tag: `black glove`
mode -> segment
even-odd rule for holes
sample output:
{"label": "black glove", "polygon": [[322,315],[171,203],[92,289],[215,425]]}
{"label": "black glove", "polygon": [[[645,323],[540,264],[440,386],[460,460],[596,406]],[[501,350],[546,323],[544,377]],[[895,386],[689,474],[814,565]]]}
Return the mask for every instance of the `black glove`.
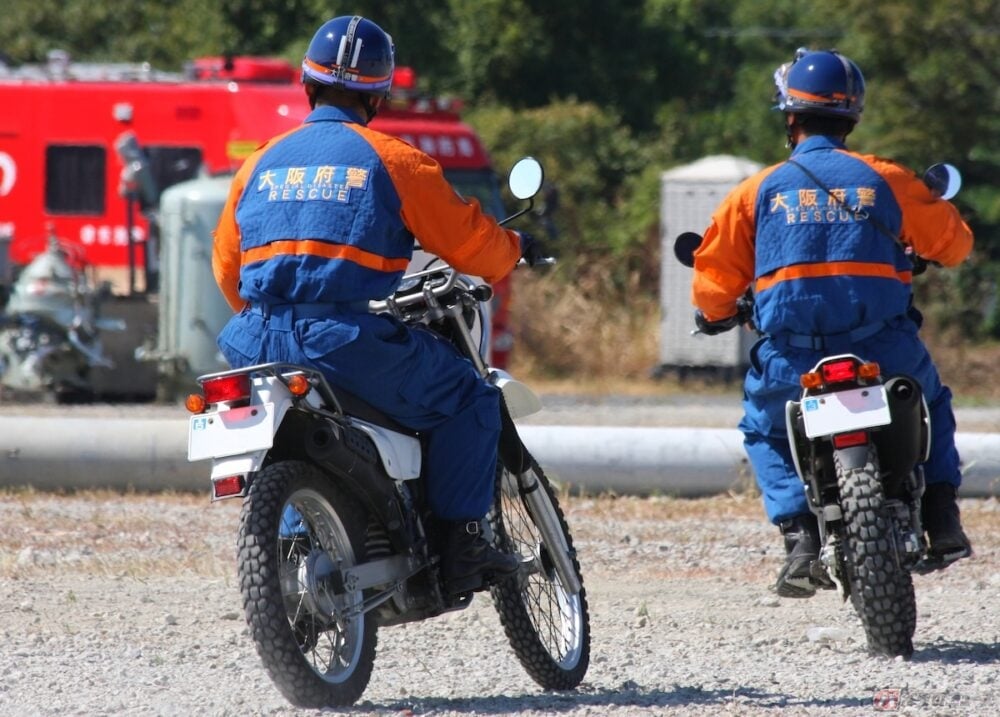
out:
{"label": "black glove", "polygon": [[732,329],[740,324],[740,318],[739,314],[723,319],[715,321],[708,321],[700,310],[696,310],[695,315],[695,323],[699,332],[708,335],[716,335]]}
{"label": "black glove", "polygon": [[535,266],[542,262],[546,258],[546,253],[540,242],[532,235],[526,232],[519,232],[520,240],[520,248],[522,257],[529,266]]}

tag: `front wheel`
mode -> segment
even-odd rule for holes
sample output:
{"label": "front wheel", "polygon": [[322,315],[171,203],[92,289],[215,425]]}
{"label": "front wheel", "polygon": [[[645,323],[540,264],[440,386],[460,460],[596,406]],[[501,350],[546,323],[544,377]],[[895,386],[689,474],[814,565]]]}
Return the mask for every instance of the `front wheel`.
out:
{"label": "front wheel", "polygon": [[364,559],[365,518],[359,506],[313,464],[300,461],[281,461],[267,466],[256,475],[242,507],[238,548],[238,571],[245,613],[256,649],[273,682],[290,702],[301,707],[347,706],[353,704],[366,689],[373,666],[377,635],[375,622],[361,611],[362,593],[346,590],[338,576]]}
{"label": "front wheel", "polygon": [[[502,625],[515,654],[532,679],[545,689],[563,690],[572,689],[579,685],[588,669],[590,648],[589,612],[579,564],[576,558],[569,529],[551,485],[533,459],[531,472],[537,482],[533,487],[524,487],[502,464],[498,464],[495,503],[491,516],[494,539],[501,549],[521,556],[523,563],[517,577],[494,585],[491,592]],[[572,592],[561,578],[554,562],[555,551],[563,551],[565,565],[573,571],[580,590]]]}
{"label": "front wheel", "polygon": [[846,469],[835,459],[844,518],[846,571],[853,604],[862,621],[870,650],[877,654],[908,657],[913,653],[912,639],[916,623],[916,602],[911,575],[898,559],[891,516],[885,506],[884,490],[879,479],[878,456],[871,446],[864,468]]}

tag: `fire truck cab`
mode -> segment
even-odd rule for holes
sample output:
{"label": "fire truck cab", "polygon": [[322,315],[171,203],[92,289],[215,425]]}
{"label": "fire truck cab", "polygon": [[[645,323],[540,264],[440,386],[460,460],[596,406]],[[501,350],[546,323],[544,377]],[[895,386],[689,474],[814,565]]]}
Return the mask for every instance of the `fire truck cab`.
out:
{"label": "fire truck cab", "polygon": [[[132,350],[155,329],[155,309],[161,284],[157,212],[162,191],[192,178],[230,174],[261,142],[300,123],[309,111],[296,69],[285,61],[254,57],[203,58],[190,62],[183,73],[161,73],[144,64],[91,64],[70,62],[64,53],[55,52],[46,65],[0,69],[0,189],[0,302],[20,269],[45,249],[52,234],[71,246],[97,280],[110,282],[129,331],[117,339],[115,384],[121,386],[123,368],[141,375],[143,367],[129,365]],[[413,70],[397,67],[391,101],[384,105],[371,127],[402,138],[436,158],[460,194],[477,198],[487,211],[501,217],[503,209],[497,178],[479,138],[460,118],[456,103],[419,95]],[[506,327],[508,283],[495,287],[492,340],[493,364],[503,367],[510,341]]]}

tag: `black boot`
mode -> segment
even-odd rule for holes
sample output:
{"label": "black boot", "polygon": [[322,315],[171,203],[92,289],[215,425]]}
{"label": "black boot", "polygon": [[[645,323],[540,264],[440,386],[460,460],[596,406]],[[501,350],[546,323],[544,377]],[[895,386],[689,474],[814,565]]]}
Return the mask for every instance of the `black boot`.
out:
{"label": "black boot", "polygon": [[503,579],[517,572],[519,565],[519,560],[517,556],[496,550],[482,535],[479,520],[464,521],[447,523],[442,561],[442,570],[446,593],[455,595],[480,589],[499,579]]}
{"label": "black boot", "polygon": [[815,594],[817,584],[826,588],[829,579],[822,570],[812,570],[813,563],[819,558],[820,538],[816,516],[810,513],[796,516],[778,524],[784,539],[787,556],[786,561],[779,573],[775,587],[777,594],[782,597],[799,598],[807,598]]}
{"label": "black boot", "polygon": [[970,556],[972,552],[971,545],[961,526],[959,507],[957,503],[957,489],[951,483],[934,483],[926,486],[921,505],[921,519],[929,541],[928,555],[927,559],[929,563],[945,567],[956,560]]}

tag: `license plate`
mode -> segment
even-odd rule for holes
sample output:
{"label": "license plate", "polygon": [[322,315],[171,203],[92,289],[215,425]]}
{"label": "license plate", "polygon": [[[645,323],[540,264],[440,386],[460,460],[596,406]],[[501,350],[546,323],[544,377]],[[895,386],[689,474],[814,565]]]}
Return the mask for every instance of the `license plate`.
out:
{"label": "license plate", "polygon": [[805,397],[800,401],[806,436],[812,438],[885,425],[891,422],[886,392],[884,386],[879,385],[814,396]]}
{"label": "license plate", "polygon": [[271,448],[273,444],[274,428],[274,403],[264,403],[251,406],[235,408],[217,413],[192,416],[189,421],[188,446],[188,460],[193,461],[226,456],[237,455]]}

